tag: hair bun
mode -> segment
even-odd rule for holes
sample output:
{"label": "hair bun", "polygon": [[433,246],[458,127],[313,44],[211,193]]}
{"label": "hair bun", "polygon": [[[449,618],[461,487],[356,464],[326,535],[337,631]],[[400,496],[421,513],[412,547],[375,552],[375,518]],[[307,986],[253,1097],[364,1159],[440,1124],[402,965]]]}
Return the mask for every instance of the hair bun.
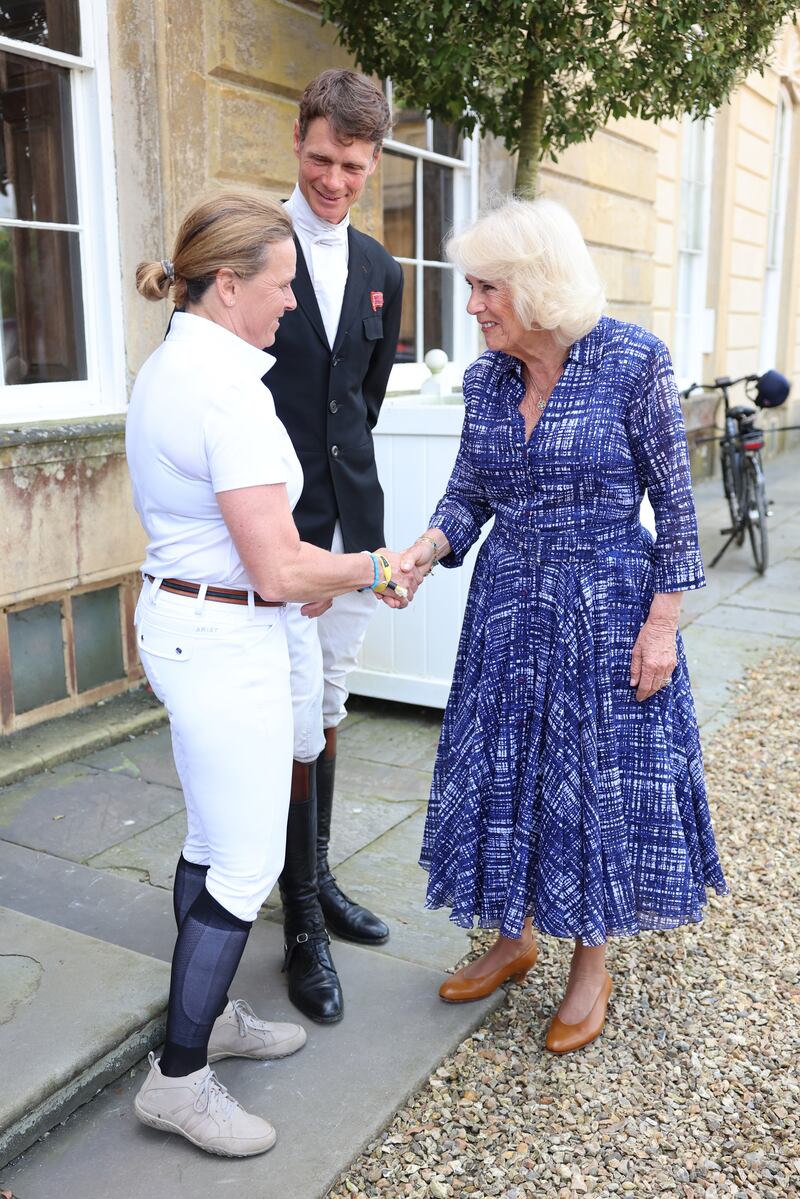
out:
{"label": "hair bun", "polygon": [[175,281],[175,272],[171,260],[166,259],[156,262],[139,263],[136,270],[136,286],[139,293],[145,298],[152,301],[161,301],[168,297],[170,289]]}

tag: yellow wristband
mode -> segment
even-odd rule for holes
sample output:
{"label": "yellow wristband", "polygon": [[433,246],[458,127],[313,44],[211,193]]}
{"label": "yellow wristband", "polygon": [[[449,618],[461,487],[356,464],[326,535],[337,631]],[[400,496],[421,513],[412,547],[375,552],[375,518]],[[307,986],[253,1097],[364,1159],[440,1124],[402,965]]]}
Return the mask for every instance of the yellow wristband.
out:
{"label": "yellow wristband", "polygon": [[380,554],[376,554],[375,556],[383,573],[383,580],[376,585],[373,585],[372,590],[377,594],[384,594],[392,577],[392,570],[388,559],[384,556]]}

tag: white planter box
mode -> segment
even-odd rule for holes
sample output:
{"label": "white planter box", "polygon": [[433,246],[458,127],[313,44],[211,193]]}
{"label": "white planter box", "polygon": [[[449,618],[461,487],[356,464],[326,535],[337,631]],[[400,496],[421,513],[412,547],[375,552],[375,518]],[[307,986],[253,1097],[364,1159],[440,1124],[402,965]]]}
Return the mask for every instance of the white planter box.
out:
{"label": "white planter box", "polygon": [[[461,568],[450,571],[440,567],[425,581],[409,608],[394,612],[381,603],[367,632],[357,668],[349,677],[350,690],[355,694],[438,707],[445,705],[449,691],[466,600],[478,544],[470,552]],[[389,549],[405,549],[428,525],[429,517],[445,489],[457,454],[463,418],[461,397],[426,404],[423,397],[386,399],[375,434],[376,463],[386,499],[385,529]]]}

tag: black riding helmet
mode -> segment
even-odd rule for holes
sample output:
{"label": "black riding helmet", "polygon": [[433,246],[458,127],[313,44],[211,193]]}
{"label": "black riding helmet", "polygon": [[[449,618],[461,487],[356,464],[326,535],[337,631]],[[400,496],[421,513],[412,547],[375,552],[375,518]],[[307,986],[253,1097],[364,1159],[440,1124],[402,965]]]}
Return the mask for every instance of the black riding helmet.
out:
{"label": "black riding helmet", "polygon": [[759,408],[774,408],[782,405],[786,400],[790,392],[791,384],[783,375],[774,370],[768,370],[756,380],[756,387],[755,402]]}

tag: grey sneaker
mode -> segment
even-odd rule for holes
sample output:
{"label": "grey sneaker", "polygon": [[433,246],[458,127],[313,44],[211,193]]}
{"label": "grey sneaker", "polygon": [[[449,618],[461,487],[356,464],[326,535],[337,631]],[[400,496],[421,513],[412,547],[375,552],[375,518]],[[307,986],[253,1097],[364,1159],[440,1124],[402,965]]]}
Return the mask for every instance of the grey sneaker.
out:
{"label": "grey sneaker", "polygon": [[225,1057],[232,1056],[263,1060],[282,1058],[295,1052],[306,1043],[306,1030],[298,1025],[290,1023],[269,1023],[258,1019],[250,1006],[244,1000],[234,1000],[229,1002],[223,1013],[215,1021],[208,1047],[208,1062],[215,1062]]}
{"label": "grey sneaker", "polygon": [[175,1078],[162,1075],[152,1051],[149,1055],[150,1071],[135,1099],[135,1113],[142,1122],[156,1129],[177,1133],[208,1153],[229,1157],[245,1157],[260,1154],[270,1149],[276,1142],[276,1130],[266,1121],[245,1111],[220,1082],[208,1066],[189,1075]]}

